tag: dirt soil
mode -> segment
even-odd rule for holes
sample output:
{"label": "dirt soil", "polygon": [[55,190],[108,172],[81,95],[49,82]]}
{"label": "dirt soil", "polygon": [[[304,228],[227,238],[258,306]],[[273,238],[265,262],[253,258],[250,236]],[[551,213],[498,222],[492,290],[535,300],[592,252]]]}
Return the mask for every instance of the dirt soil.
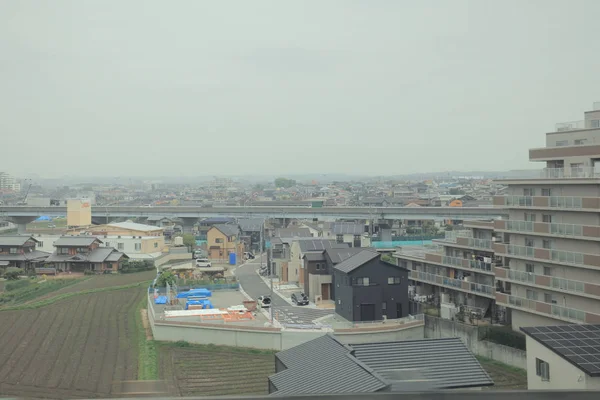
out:
{"label": "dirt soil", "polygon": [[175,396],[203,396],[268,394],[268,376],[274,374],[274,356],[267,354],[256,354],[215,350],[208,351],[191,347],[178,348],[170,346],[160,348],[161,377],[165,380],[170,393]]}
{"label": "dirt soil", "polygon": [[[137,379],[137,367],[138,363],[135,318],[136,306],[146,293],[143,288],[130,289],[76,296],[40,309],[0,312],[0,383],[0,396],[16,396],[30,398],[89,398],[110,397],[114,382]],[[97,280],[96,287],[103,287]],[[74,290],[72,286],[64,289]]]}

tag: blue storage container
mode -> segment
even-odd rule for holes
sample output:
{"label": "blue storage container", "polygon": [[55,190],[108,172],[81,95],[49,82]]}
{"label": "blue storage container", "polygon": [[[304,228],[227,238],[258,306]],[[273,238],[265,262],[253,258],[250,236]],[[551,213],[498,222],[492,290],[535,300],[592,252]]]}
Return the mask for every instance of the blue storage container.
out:
{"label": "blue storage container", "polygon": [[233,252],[229,254],[229,264],[232,265],[236,265],[236,253]]}

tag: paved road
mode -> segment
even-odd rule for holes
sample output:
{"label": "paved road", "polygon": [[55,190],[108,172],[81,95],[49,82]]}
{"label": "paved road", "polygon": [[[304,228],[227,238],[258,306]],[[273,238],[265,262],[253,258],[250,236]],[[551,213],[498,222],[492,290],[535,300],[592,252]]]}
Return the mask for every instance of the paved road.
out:
{"label": "paved road", "polygon": [[[274,315],[280,323],[297,324],[311,324],[313,320],[333,313],[333,310],[326,310],[316,309],[300,306],[292,306],[287,301],[277,294],[273,292],[272,301],[273,311]],[[270,295],[270,288],[256,272],[260,265],[260,259],[258,258],[236,269],[235,273],[243,289],[248,295],[254,299],[262,295]]]}

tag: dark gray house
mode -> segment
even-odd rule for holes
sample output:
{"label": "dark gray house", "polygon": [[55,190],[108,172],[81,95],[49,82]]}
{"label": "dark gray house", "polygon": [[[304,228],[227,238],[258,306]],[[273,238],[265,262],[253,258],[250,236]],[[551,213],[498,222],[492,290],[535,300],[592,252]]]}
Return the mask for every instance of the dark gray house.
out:
{"label": "dark gray house", "polygon": [[450,338],[355,344],[344,344],[330,333],[276,354],[275,359],[275,374],[269,377],[268,382],[270,396],[317,395],[386,392],[410,392],[451,389],[480,388],[493,385],[492,380],[474,356],[466,347],[459,338]]}
{"label": "dark gray house", "polygon": [[373,250],[366,249],[340,263],[334,266],[335,298],[335,312],[350,321],[371,321],[376,320],[402,318],[407,316],[409,311],[408,292],[408,269],[384,262],[380,258],[380,254]]}
{"label": "dark gray house", "polygon": [[[260,243],[261,231],[263,231],[264,224],[264,220],[260,218],[251,218],[247,219],[240,219],[238,222],[241,234],[241,239],[246,245],[246,249],[251,249],[254,251],[260,251]],[[264,248],[264,241],[263,246]]]}

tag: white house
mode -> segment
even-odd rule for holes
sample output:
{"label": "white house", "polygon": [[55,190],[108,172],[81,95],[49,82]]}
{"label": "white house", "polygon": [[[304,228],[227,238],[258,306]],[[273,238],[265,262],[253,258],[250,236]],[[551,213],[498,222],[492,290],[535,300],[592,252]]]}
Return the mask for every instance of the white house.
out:
{"label": "white house", "polygon": [[600,390],[600,325],[564,325],[533,327],[522,327],[521,329],[526,335],[528,390]]}

